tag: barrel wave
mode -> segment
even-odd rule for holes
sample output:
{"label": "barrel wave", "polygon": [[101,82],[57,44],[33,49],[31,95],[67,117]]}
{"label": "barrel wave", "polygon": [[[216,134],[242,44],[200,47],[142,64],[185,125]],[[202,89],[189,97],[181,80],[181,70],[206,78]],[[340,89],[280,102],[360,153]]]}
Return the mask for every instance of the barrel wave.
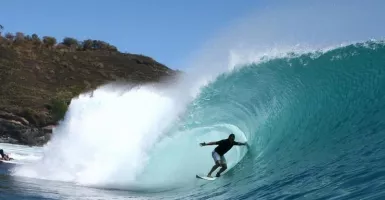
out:
{"label": "barrel wave", "polygon": [[[252,146],[245,158],[232,170],[231,177],[227,180],[229,185],[222,190],[223,195],[236,199],[248,198],[253,199],[359,199],[363,198],[380,199],[384,197],[384,183],[385,177],[383,160],[385,155],[384,147],[385,127],[385,45],[380,42],[366,42],[334,49],[324,52],[317,52],[297,55],[293,53],[283,58],[273,59],[257,64],[250,64],[229,74],[223,75],[203,90],[201,96],[193,107],[192,112],[198,114],[188,121],[200,122],[187,126],[211,126],[219,124],[231,124],[245,134]],[[218,192],[217,188],[210,192]]]}
{"label": "barrel wave", "polygon": [[[73,100],[65,119],[55,132],[54,138],[45,148],[45,156],[41,162],[16,168],[13,175],[73,182],[82,185],[105,188],[114,188],[145,193],[156,192],[154,198],[224,199],[380,199],[385,197],[385,148],[385,43],[376,41],[368,41],[317,52],[301,53],[292,52],[277,58],[262,57],[256,62],[249,63],[222,74],[200,88],[199,93],[191,96],[185,89],[170,90],[145,86],[125,91],[103,87],[95,91],[92,97],[85,95]],[[213,182],[202,181],[195,178],[195,174],[206,174],[213,164],[210,151],[215,147],[200,147],[199,143],[219,140],[227,137],[232,131],[238,141],[247,141],[251,148],[235,147],[226,155],[229,168],[221,178]]]}

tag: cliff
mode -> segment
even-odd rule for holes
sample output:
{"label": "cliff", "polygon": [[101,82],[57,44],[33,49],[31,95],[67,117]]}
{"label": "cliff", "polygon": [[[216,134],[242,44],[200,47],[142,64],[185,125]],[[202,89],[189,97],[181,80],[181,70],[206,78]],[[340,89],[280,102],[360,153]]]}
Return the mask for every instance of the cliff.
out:
{"label": "cliff", "polygon": [[105,42],[97,40],[88,40],[81,42],[71,38],[66,38],[58,45],[55,38],[45,36],[42,41],[37,35],[25,36],[20,33],[13,35],[8,33],[4,37],[0,37],[0,142],[6,142],[30,145],[43,145],[50,139],[51,129],[64,115],[71,98],[81,93],[95,88],[105,83],[116,81],[128,81],[134,83],[158,82],[166,78],[175,76],[177,72],[168,68],[162,64],[147,56],[124,53],[120,52],[113,46]]}

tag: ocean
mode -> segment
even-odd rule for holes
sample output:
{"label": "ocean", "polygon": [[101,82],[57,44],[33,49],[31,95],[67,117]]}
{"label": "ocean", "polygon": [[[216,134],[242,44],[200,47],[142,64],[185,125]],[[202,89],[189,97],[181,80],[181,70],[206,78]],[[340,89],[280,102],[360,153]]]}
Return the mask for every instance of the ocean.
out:
{"label": "ocean", "polygon": [[[0,199],[18,200],[23,199],[286,199],[385,199],[385,43],[381,41],[364,41],[312,52],[291,52],[275,57],[261,57],[257,62],[246,62],[205,82],[186,86],[145,85],[127,89],[123,86],[108,85],[95,90],[92,96],[85,94],[73,99],[65,118],[55,130],[51,141],[43,147],[30,147],[18,145],[0,144],[0,147],[17,159],[16,164],[0,164]],[[211,152],[215,146],[200,147],[198,143],[222,140],[234,132],[237,141],[248,142],[250,147],[236,146],[225,155],[230,168],[216,181],[207,181],[195,178],[196,174],[207,174],[213,164]]]}

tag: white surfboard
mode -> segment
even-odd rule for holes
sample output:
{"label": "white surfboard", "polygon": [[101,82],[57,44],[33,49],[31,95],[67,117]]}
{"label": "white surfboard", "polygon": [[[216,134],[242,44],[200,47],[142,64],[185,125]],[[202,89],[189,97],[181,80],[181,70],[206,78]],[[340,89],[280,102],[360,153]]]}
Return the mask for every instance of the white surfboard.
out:
{"label": "white surfboard", "polygon": [[0,164],[3,163],[16,164],[21,164],[17,162],[18,161],[12,160],[8,161],[4,160],[0,160]]}
{"label": "white surfboard", "polygon": [[210,177],[204,176],[196,175],[196,178],[198,178],[206,180],[212,181],[216,179],[216,177]]}
{"label": "white surfboard", "polygon": [[14,159],[8,160],[6,160],[0,159],[0,164],[15,164],[15,165],[19,164],[23,164],[23,162],[19,160]]}

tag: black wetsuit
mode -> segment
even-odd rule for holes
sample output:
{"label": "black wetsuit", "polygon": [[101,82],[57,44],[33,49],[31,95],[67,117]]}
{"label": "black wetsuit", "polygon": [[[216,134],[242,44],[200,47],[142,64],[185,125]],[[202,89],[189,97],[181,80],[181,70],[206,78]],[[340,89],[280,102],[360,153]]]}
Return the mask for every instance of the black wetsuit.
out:
{"label": "black wetsuit", "polygon": [[3,149],[0,149],[0,154],[2,157],[3,159],[5,156]]}
{"label": "black wetsuit", "polygon": [[215,153],[216,152],[221,156],[222,156],[233,147],[233,145],[239,144],[237,143],[239,142],[235,142],[235,141],[231,143],[232,142],[228,139],[226,139],[218,141],[218,145],[215,149]]}

